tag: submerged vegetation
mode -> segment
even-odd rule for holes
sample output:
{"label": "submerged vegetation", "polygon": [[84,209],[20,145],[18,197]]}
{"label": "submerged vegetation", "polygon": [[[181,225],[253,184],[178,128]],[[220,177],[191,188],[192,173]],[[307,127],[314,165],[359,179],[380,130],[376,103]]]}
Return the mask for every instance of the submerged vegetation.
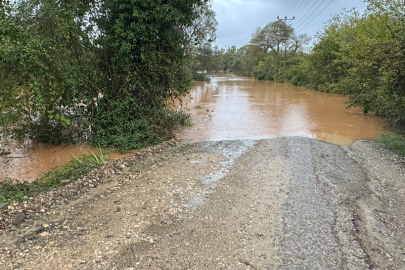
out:
{"label": "submerged vegetation", "polygon": [[160,142],[170,137],[174,128],[189,122],[188,116],[180,109],[172,107],[170,101],[184,96],[192,86],[193,59],[197,58],[197,52],[215,39],[216,20],[208,0],[175,1],[129,0],[87,0],[81,1],[59,0],[0,0],[0,139],[29,137],[32,141],[58,144],[63,143],[74,143],[83,139],[103,147],[138,148]]}
{"label": "submerged vegetation", "polygon": [[46,192],[63,185],[75,181],[95,168],[99,167],[109,159],[109,154],[103,151],[99,148],[97,152],[90,151],[89,153],[81,156],[80,158],[72,156],[69,162],[65,165],[61,167],[56,167],[46,173],[41,177],[32,182],[33,183],[15,181],[8,179],[0,183],[0,203],[12,201],[22,201],[34,196],[42,192]]}

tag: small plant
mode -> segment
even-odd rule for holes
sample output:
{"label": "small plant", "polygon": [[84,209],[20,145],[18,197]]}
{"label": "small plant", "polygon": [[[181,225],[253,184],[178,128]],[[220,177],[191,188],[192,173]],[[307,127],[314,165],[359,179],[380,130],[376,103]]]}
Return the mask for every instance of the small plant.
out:
{"label": "small plant", "polygon": [[193,108],[197,109],[201,109],[204,108],[200,105],[197,105]]}
{"label": "small plant", "polygon": [[38,179],[31,183],[27,182],[13,181],[10,178],[0,183],[0,202],[19,201],[23,201],[40,193],[49,191],[54,188],[60,187],[62,184],[62,180],[69,180],[70,182],[74,182],[85,174],[91,171],[91,170],[100,166],[109,159],[109,154],[105,152],[99,147],[97,152],[90,151],[89,154],[83,154],[80,158],[73,156],[67,164],[61,167],[55,167]]}
{"label": "small plant", "polygon": [[207,109],[205,114],[204,115],[202,119],[203,119],[207,118],[211,120],[214,112],[214,109],[210,110]]}
{"label": "small plant", "polygon": [[105,162],[109,160],[109,154],[105,152],[104,153],[100,147],[98,147],[98,149],[97,153],[92,152],[90,149],[89,154],[85,154],[80,157],[82,158],[78,158],[73,155],[71,158],[71,162],[79,165],[83,165],[87,166],[92,167],[99,165],[101,165]]}
{"label": "small plant", "polygon": [[405,156],[405,141],[404,137],[398,135],[388,134],[390,135],[386,134],[378,137],[377,140],[382,143],[385,147],[386,148],[401,156]]}

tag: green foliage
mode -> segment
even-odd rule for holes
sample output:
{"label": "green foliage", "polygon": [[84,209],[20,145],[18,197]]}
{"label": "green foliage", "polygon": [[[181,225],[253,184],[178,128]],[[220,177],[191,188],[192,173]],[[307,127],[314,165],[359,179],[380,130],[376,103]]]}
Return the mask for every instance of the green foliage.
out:
{"label": "green foliage", "polygon": [[[95,113],[94,129],[96,133],[95,142],[105,147],[118,146],[124,149],[137,148],[160,142],[170,136],[173,129],[181,124],[182,120],[178,116],[183,114],[174,112],[167,107],[167,100],[184,96],[191,86],[191,74],[187,67],[190,60],[191,42],[198,44],[204,44],[203,39],[207,37],[207,33],[201,31],[200,20],[201,8],[207,2],[198,0],[181,2],[175,1],[165,1],[164,6],[161,1],[127,0],[113,0],[105,2],[102,10],[109,10],[108,14],[100,18],[101,24],[105,26],[105,34],[97,40],[101,45],[100,53],[105,56],[103,64],[108,92],[100,102]],[[193,24],[194,20],[198,20],[198,25]],[[184,32],[179,26],[184,27]]]}
{"label": "green foliage", "polygon": [[310,82],[308,74],[310,69],[311,69],[311,65],[309,59],[308,60],[309,57],[305,55],[301,56],[299,56],[295,57],[288,62],[288,68],[286,71],[286,75],[285,77],[287,81],[288,82],[296,86],[306,86],[310,84]]}
{"label": "green foliage", "polygon": [[[54,142],[59,143],[68,139],[72,134],[63,130],[75,128],[71,124],[74,117],[66,108],[74,108],[77,100],[87,100],[97,92],[92,78],[95,68],[95,60],[91,51],[92,45],[89,38],[89,31],[86,27],[87,23],[83,16],[88,4],[84,1],[80,2],[45,0],[23,0],[9,6],[9,11],[3,19],[0,52],[0,100],[2,113],[16,113],[19,117],[3,123],[3,131],[14,133],[19,129],[21,134],[28,134],[35,140],[41,142]],[[53,138],[59,138],[55,141],[49,141]]]}
{"label": "green foliage", "polygon": [[175,111],[163,107],[159,109],[151,107],[144,108],[128,99],[114,104],[114,109],[107,113],[98,116],[96,127],[97,128],[95,140],[95,143],[103,147],[119,147],[121,151],[138,148],[142,148],[146,146],[159,143],[171,137],[173,130],[180,126],[188,125],[190,120],[190,116],[182,111]]}
{"label": "green foliage", "polygon": [[74,164],[81,166],[86,166],[91,168],[96,166],[100,166],[109,160],[109,154],[105,152],[99,147],[97,153],[93,152],[94,151],[89,151],[89,154],[86,154],[81,157],[81,159],[74,156],[71,157],[71,163]]}
{"label": "green foliage", "polygon": [[404,7],[402,2],[396,0],[382,1],[374,1],[370,0],[368,8],[365,14],[361,16],[355,11],[350,11],[336,16],[328,23],[323,31],[319,36],[319,41],[315,46],[310,58],[311,66],[315,69],[307,74],[312,81],[307,85],[321,91],[327,91],[349,95],[350,106],[361,106],[364,113],[372,112],[386,117],[394,127],[402,131],[405,131],[405,85],[404,81],[405,53],[404,47],[405,34]]}
{"label": "green foliage", "polygon": [[196,81],[210,81],[209,75],[212,75],[218,71],[218,65],[215,59],[217,56],[217,50],[212,48],[211,43],[206,43],[196,47],[193,51],[193,58],[190,63],[190,67],[192,74],[192,79]]}
{"label": "green foliage", "polygon": [[[256,29],[252,36],[250,43],[238,49],[234,46],[217,50],[215,61],[219,70],[227,71],[244,76],[253,76],[258,79],[263,80],[273,80],[281,82],[287,82],[287,75],[288,69],[294,61],[297,62],[297,59],[293,60],[294,57],[302,57],[309,41],[308,35],[296,35],[292,27],[281,20],[277,20],[269,23],[265,27]],[[298,78],[299,76],[288,74],[288,76]]]}
{"label": "green foliage", "polygon": [[54,188],[61,186],[61,180],[69,180],[73,182],[89,172],[93,169],[101,166],[104,162],[108,161],[109,155],[99,148],[97,153],[90,151],[90,153],[84,155],[79,158],[72,156],[70,162],[62,167],[56,167],[31,183],[25,182],[13,181],[10,179],[0,182],[0,202],[19,201],[32,197],[42,192],[47,192]]}
{"label": "green foliage", "polygon": [[190,64],[195,48],[205,49],[215,38],[215,16],[208,0],[177,1],[131,0],[82,1],[54,0],[22,0],[12,2],[2,1],[0,12],[0,116],[1,136],[6,139],[11,135],[28,136],[36,142],[69,143],[85,138],[92,139],[93,143],[108,146],[121,146],[125,149],[155,143],[167,138],[177,124],[182,122],[180,114],[170,109],[168,100],[184,96],[192,86]]}
{"label": "green foliage", "polygon": [[405,141],[404,137],[397,135],[380,135],[377,140],[381,142],[386,148],[401,156],[405,156]]}

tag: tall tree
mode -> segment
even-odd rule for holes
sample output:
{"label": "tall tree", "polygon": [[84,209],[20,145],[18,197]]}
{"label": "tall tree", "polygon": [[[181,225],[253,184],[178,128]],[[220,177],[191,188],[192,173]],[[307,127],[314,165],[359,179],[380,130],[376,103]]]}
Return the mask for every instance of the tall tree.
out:
{"label": "tall tree", "polygon": [[[67,112],[63,107],[74,107],[74,100],[84,96],[91,88],[89,77],[94,70],[94,59],[88,59],[91,55],[89,38],[85,30],[86,26],[83,20],[83,15],[89,3],[85,1],[22,0],[8,6],[10,10],[6,16],[5,30],[2,36],[0,50],[0,67],[2,79],[0,85],[0,97],[6,105],[1,108],[2,112],[7,114],[11,111],[19,114],[19,123],[10,125],[12,129],[21,128],[20,134],[29,134],[34,140],[59,143],[65,134],[68,137],[77,135],[66,133],[62,134],[62,130],[71,127]],[[3,126],[3,131],[7,130]]]}
{"label": "tall tree", "polygon": [[101,9],[107,11],[99,18],[102,34],[98,39],[100,50],[104,60],[101,64],[104,69],[106,89],[105,96],[101,101],[97,113],[97,120],[94,127],[97,133],[96,141],[104,146],[122,145],[123,140],[129,149],[160,140],[165,137],[170,130],[165,130],[168,99],[180,97],[188,91],[191,85],[191,77],[188,69],[191,47],[195,44],[202,44],[212,38],[214,29],[209,23],[209,1],[203,0],[180,1],[176,0],[107,0]]}
{"label": "tall tree", "polygon": [[282,43],[290,39],[293,34],[293,30],[292,27],[281,20],[277,20],[269,23],[265,27],[261,28],[260,27],[255,30],[250,41],[250,44],[255,45],[261,48],[266,52],[270,50],[278,54],[280,50]]}
{"label": "tall tree", "polygon": [[85,0],[81,1],[59,0],[21,0],[12,2],[1,1],[0,18],[0,119],[2,135],[8,127],[19,134],[29,134],[33,140],[58,143],[85,135],[94,135],[95,142],[103,146],[125,145],[124,148],[133,148],[163,140],[177,124],[187,120],[187,116],[174,112],[168,104],[168,100],[184,95],[191,87],[191,75],[189,71],[190,52],[194,46],[212,41],[215,37],[215,21],[209,0],[180,1],[176,0]]}

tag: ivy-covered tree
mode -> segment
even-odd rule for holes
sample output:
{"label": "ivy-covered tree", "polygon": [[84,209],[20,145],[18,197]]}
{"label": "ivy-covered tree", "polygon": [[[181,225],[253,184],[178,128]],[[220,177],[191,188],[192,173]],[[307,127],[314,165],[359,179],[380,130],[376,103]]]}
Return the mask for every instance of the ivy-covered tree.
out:
{"label": "ivy-covered tree", "polygon": [[[7,10],[3,16],[0,52],[0,97],[2,101],[1,114],[6,115],[13,114],[17,117],[8,118],[16,121],[8,123],[14,133],[19,129],[19,134],[26,135],[37,141],[57,143],[77,137],[77,133],[71,129],[71,116],[65,108],[73,108],[78,99],[84,99],[96,91],[91,83],[95,66],[91,51],[92,47],[88,36],[84,14],[90,2],[82,1],[22,0],[11,4],[6,2]],[[3,125],[2,132],[7,131],[7,126]]]}
{"label": "ivy-covered tree", "polygon": [[104,97],[100,102],[96,112],[96,120],[94,126],[97,135],[96,142],[103,146],[125,145],[126,148],[133,148],[159,141],[168,136],[171,130],[176,123],[172,117],[168,117],[170,111],[167,105],[169,100],[185,95],[191,86],[191,75],[188,68],[188,63],[190,59],[190,47],[195,43],[202,43],[211,36],[210,32],[202,32],[203,25],[195,25],[201,15],[201,8],[210,2],[203,0],[182,1],[176,0],[109,0],[104,2],[101,10],[105,10],[98,19],[102,34],[97,39],[99,49],[102,70],[105,75],[105,86]]}
{"label": "ivy-covered tree", "polygon": [[0,130],[3,137],[13,134],[27,135],[35,141],[57,143],[74,141],[84,136],[103,146],[120,146],[124,148],[132,148],[158,142],[168,137],[175,126],[188,120],[188,116],[177,112],[170,107],[169,100],[180,97],[188,91],[191,85],[189,66],[192,48],[211,41],[215,38],[215,25],[214,16],[208,0],[157,0],[88,0],[80,1],[58,0],[21,0],[17,1],[0,1]]}

